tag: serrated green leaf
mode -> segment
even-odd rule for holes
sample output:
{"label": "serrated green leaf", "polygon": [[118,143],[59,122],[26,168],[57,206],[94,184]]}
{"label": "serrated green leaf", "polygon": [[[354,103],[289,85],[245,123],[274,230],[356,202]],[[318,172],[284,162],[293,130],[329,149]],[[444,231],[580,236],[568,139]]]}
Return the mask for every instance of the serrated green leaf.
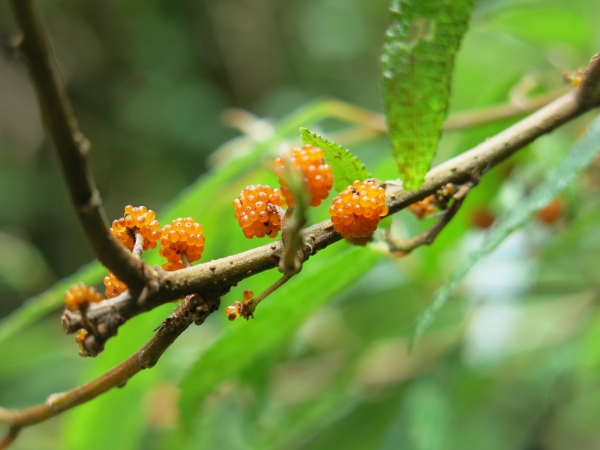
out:
{"label": "serrated green leaf", "polygon": [[454,58],[467,27],[474,0],[390,0],[391,23],[386,33],[386,40],[381,58],[381,69],[383,77],[384,100],[393,154],[397,162],[404,185],[407,190],[417,189],[421,185],[434,157],[441,135],[441,128],[447,113]]}
{"label": "serrated green leaf", "polygon": [[[363,248],[352,248],[341,249],[328,248],[315,259],[306,264],[302,272],[270,296],[257,310],[256,319],[248,322],[237,322],[228,327],[226,334],[197,359],[182,382],[180,407],[184,429],[189,432],[200,403],[213,389],[216,385],[239,373],[256,359],[277,349],[307,317],[339,291],[350,284],[369,269],[380,259],[381,255]],[[333,257],[327,254],[334,251]]]}
{"label": "serrated green leaf", "polygon": [[338,191],[344,190],[348,186],[355,180],[364,180],[371,177],[365,166],[358,158],[346,149],[312,132],[305,128],[300,128],[302,143],[309,144],[320,148],[324,151],[326,163],[331,166],[334,177],[334,188]]}
{"label": "serrated green leaf", "polygon": [[588,128],[586,135],[576,143],[555,171],[549,174],[536,188],[529,196],[523,199],[506,214],[498,220],[497,224],[489,233],[479,249],[471,254],[451,275],[448,281],[438,290],[432,303],[417,319],[415,328],[409,339],[409,349],[413,346],[417,339],[421,337],[434,320],[436,314],[448,300],[453,290],[457,286],[476,264],[479,260],[488,255],[502,243],[510,234],[525,224],[532,214],[544,207],[549,203],[570,184],[574,181],[579,172],[591,162],[600,150],[600,118],[596,118]]}

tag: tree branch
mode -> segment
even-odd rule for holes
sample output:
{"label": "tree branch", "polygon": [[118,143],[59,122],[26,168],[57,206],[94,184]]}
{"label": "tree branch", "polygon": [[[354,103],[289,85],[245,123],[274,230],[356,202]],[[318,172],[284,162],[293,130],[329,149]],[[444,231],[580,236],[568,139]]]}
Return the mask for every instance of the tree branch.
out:
{"label": "tree branch", "polygon": [[132,377],[142,370],[153,367],[165,351],[191,323],[201,324],[213,312],[219,308],[220,298],[210,298],[204,299],[196,295],[190,295],[175,309],[173,314],[164,322],[153,337],[138,351],[122,363],[100,377],[72,390],[62,393],[50,395],[44,403],[25,409],[15,410],[0,408],[0,423],[6,424],[9,428],[9,433],[0,443],[0,449],[6,448],[14,439],[21,428],[41,422],[88,401],[115,387],[121,387]]}
{"label": "tree branch", "polygon": [[[219,296],[226,293],[239,282],[255,274],[275,267],[282,254],[282,244],[280,240],[242,253],[169,273],[155,270],[143,302],[138,302],[130,293],[90,306],[87,314],[105,340],[114,335],[121,324],[138,314],[194,292],[204,296]],[[538,111],[472,149],[436,167],[429,172],[422,187],[418,190],[407,192],[397,185],[386,185],[386,200],[391,214],[398,212],[411,204],[432,194],[448,183],[460,185],[479,178],[482,174],[534,140],[589,110],[600,102],[600,92],[596,91],[582,101],[577,89],[562,96]],[[303,251],[307,259],[322,249],[340,240],[340,235],[334,231],[330,219],[303,230]],[[80,315],[76,312],[65,311],[63,318],[63,328],[68,333],[72,333],[83,327]],[[600,75],[600,58],[593,57],[588,72]]]}
{"label": "tree branch", "polygon": [[100,196],[88,167],[87,160],[90,148],[90,143],[79,130],[63,84],[58,72],[54,58],[39,17],[30,0],[9,0],[22,35],[16,46],[25,60],[36,90],[44,124],[57,152],[73,205],[86,234],[100,262],[108,268],[134,292],[139,292],[144,286],[144,265],[113,237],[109,231]]}
{"label": "tree branch", "polygon": [[385,240],[387,244],[389,253],[399,256],[405,256],[418,247],[424,245],[431,245],[442,230],[449,224],[460,208],[469,191],[476,183],[470,182],[461,186],[453,197],[453,202],[434,225],[426,231],[412,238],[400,241],[395,240],[389,231],[385,235]]}

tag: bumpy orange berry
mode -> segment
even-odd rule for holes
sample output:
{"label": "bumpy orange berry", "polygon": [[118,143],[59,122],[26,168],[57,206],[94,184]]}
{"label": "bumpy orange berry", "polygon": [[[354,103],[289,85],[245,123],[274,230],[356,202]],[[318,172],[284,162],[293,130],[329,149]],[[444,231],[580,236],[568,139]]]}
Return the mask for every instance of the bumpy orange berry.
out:
{"label": "bumpy orange berry", "polygon": [[87,286],[83,283],[73,286],[66,292],[64,298],[67,308],[71,311],[77,311],[82,305],[92,303],[97,303],[103,300],[103,298],[99,292],[93,287]]}
{"label": "bumpy orange berry", "polygon": [[[305,187],[309,193],[311,206],[318,206],[322,200],[326,199],[333,184],[333,175],[331,167],[325,163],[323,150],[309,145],[305,145],[301,148],[292,148],[289,152],[289,157],[294,168],[299,170],[302,175]],[[283,178],[286,162],[284,158],[279,157],[274,160],[275,171],[280,181],[282,191],[287,203],[290,207],[295,207],[295,200],[291,191]]]}
{"label": "bumpy orange berry", "polygon": [[163,269],[169,271],[179,270],[185,267],[183,260],[184,253],[190,263],[199,260],[204,249],[205,239],[202,226],[194,221],[191,217],[187,218],[179,218],[164,226],[162,233],[160,255],[168,259],[163,265]]}
{"label": "bumpy orange berry", "polygon": [[111,231],[114,236],[130,250],[133,250],[134,245],[135,233],[139,232],[144,238],[143,250],[152,249],[156,247],[158,241],[161,237],[160,224],[155,218],[157,214],[153,211],[148,209],[144,206],[134,207],[129,205],[124,208],[124,217],[113,221]]}
{"label": "bumpy orange berry", "polygon": [[355,181],[337,196],[334,199],[329,211],[335,230],[346,238],[365,238],[375,231],[380,220],[384,216],[388,215],[388,208],[385,202],[385,190],[377,185],[375,181]]}
{"label": "bumpy orange berry", "polygon": [[103,281],[106,288],[105,292],[106,298],[113,298],[119,295],[127,290],[127,286],[121,281],[111,272],[109,271],[108,275],[105,277]]}
{"label": "bumpy orange berry", "polygon": [[281,228],[281,219],[276,207],[282,208],[284,205],[279,189],[274,189],[269,186],[263,185],[252,185],[245,188],[234,201],[235,217],[247,238],[268,236],[271,238],[275,238]]}

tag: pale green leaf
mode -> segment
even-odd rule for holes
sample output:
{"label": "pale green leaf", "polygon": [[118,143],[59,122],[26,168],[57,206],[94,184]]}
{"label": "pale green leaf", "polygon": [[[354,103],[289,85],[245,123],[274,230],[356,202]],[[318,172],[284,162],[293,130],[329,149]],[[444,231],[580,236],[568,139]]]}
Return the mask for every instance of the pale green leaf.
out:
{"label": "pale green leaf", "polygon": [[411,190],[420,187],[433,159],[441,134],[441,128],[447,113],[454,60],[461,40],[466,30],[474,0],[390,0],[391,22],[386,34],[386,41],[381,58],[381,69],[383,77],[384,100],[393,154],[397,162],[405,188]]}
{"label": "pale green leaf", "polygon": [[334,188],[338,191],[344,190],[348,186],[355,180],[363,181],[371,176],[365,166],[358,158],[349,151],[339,145],[311,132],[305,128],[300,128],[301,135],[303,143],[312,145],[320,148],[324,151],[326,163],[330,165],[332,169],[334,177]]}

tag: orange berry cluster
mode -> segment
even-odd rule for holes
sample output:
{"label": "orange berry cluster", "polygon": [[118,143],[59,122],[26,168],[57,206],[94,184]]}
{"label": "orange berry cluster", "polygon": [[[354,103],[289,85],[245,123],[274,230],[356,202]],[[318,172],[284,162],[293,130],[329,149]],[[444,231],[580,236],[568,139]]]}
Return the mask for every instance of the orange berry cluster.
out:
{"label": "orange berry cluster", "polygon": [[79,310],[81,306],[91,303],[97,303],[103,300],[103,298],[99,292],[93,287],[87,286],[83,283],[73,286],[65,293],[64,298],[67,309],[71,311],[75,311]]}
{"label": "orange berry cluster", "polygon": [[[333,173],[331,167],[325,163],[323,150],[308,144],[300,148],[292,148],[289,153],[289,157],[294,168],[300,171],[302,175],[304,184],[309,194],[311,206],[316,207],[326,198],[333,185]],[[279,157],[274,160],[275,171],[280,181],[282,191],[287,203],[291,207],[295,207],[295,200],[289,187],[282,178],[286,168],[286,162],[284,158]]]}
{"label": "orange berry cluster", "polygon": [[384,216],[388,215],[388,208],[385,202],[385,190],[377,185],[375,181],[355,181],[337,196],[334,199],[329,211],[335,230],[346,238],[365,238],[375,231],[380,220]]}
{"label": "orange berry cluster", "polygon": [[284,205],[279,189],[274,189],[269,186],[257,184],[246,187],[233,202],[235,210],[235,217],[247,238],[268,236],[271,238],[275,238],[281,228],[281,219],[276,207],[283,207]]}
{"label": "orange berry cluster", "polygon": [[205,239],[202,226],[194,221],[191,217],[186,218],[179,218],[164,226],[162,232],[160,255],[168,259],[162,266],[164,270],[171,271],[178,270],[184,268],[183,255],[185,254],[190,263],[199,260],[204,249]]}
{"label": "orange berry cluster", "polygon": [[144,206],[134,207],[129,205],[124,208],[124,217],[113,221],[111,231],[114,236],[130,250],[132,251],[134,246],[134,237],[136,232],[139,232],[144,238],[143,250],[154,249],[157,242],[161,237],[160,226],[159,222],[155,220],[156,214],[153,210],[149,210]]}
{"label": "orange berry cluster", "polygon": [[409,206],[408,209],[419,219],[423,219],[427,215],[431,215],[435,213],[435,208],[437,207],[443,210],[447,209],[448,203],[456,191],[456,187],[452,184],[448,183],[437,191],[436,193],[431,195],[420,201],[418,201]]}
{"label": "orange berry cluster", "polygon": [[108,275],[104,279],[103,281],[106,288],[105,292],[106,298],[113,298],[119,295],[127,290],[127,286],[121,281],[111,272],[109,271]]}

